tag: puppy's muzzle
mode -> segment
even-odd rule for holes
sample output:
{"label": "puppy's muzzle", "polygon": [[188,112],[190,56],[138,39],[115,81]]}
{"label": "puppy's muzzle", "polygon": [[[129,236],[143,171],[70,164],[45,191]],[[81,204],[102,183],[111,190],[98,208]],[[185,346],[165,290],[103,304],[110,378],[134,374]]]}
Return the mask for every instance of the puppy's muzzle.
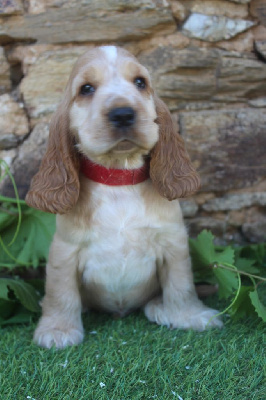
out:
{"label": "puppy's muzzle", "polygon": [[115,128],[119,128],[121,129],[131,127],[135,122],[136,118],[136,114],[133,108],[129,107],[119,107],[111,110],[108,114],[108,119],[113,126]]}

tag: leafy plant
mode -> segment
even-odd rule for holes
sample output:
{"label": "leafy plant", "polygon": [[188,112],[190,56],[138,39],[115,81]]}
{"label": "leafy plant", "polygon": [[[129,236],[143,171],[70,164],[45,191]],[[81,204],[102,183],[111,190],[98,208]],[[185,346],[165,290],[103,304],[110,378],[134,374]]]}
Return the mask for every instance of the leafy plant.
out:
{"label": "leafy plant", "polygon": [[13,183],[16,199],[0,196],[0,306],[0,326],[6,324],[26,322],[31,318],[33,314],[40,311],[39,301],[43,293],[43,281],[30,279],[30,283],[18,277],[26,270],[24,269],[40,267],[46,261],[49,247],[52,236],[55,230],[55,219],[53,215],[47,214],[37,210],[32,209],[26,205],[25,201],[19,199],[18,192],[13,177],[4,161],[0,160],[1,181],[7,174]]}
{"label": "leafy plant", "polygon": [[17,275],[23,275],[24,269],[35,268],[44,265],[47,258],[49,246],[55,229],[55,216],[28,207],[24,201],[0,196],[1,207],[0,208],[0,246],[1,250],[0,257],[0,326],[2,325],[29,321],[33,314],[40,312],[39,302],[43,293],[43,284],[38,280],[25,281]]}
{"label": "leafy plant", "polygon": [[227,300],[231,298],[231,304],[221,313],[230,312],[231,316],[238,319],[245,316],[257,314],[263,321],[266,321],[266,309],[262,302],[259,289],[266,281],[265,275],[266,259],[266,244],[259,244],[233,248],[231,246],[223,247],[216,247],[214,244],[214,237],[211,232],[204,230],[198,235],[197,239],[190,239],[190,249],[194,273],[195,282],[205,282],[211,284],[218,284],[218,293],[220,298]]}

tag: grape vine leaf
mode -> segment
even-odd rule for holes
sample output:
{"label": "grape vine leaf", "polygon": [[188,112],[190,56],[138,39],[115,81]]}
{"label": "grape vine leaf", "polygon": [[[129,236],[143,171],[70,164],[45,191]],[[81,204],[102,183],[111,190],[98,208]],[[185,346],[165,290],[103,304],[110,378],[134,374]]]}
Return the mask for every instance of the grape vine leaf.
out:
{"label": "grape vine leaf", "polygon": [[249,295],[250,291],[254,290],[254,286],[244,286],[242,285],[240,289],[239,294],[236,300],[229,311],[232,316],[237,320],[244,317],[250,316],[255,314],[255,311]]}
{"label": "grape vine leaf", "polygon": [[214,243],[214,237],[210,231],[204,230],[198,235],[197,239],[190,239],[190,250],[192,261],[195,279],[196,282],[204,281],[211,283],[219,283],[219,296],[227,298],[232,292],[234,290],[238,288],[238,279],[236,273],[227,270],[223,270],[220,268],[211,268],[215,265],[226,263],[233,264],[234,262],[234,251],[229,245],[223,249],[216,249]]}
{"label": "grape vine leaf", "polygon": [[214,268],[213,271],[215,276],[216,276],[219,287],[218,293],[220,298],[227,298],[230,296],[238,289],[239,283],[237,275],[235,272],[224,269],[218,266],[218,267]]}
{"label": "grape vine leaf", "polygon": [[0,278],[0,299],[12,301],[8,295],[10,291],[14,293],[15,296],[26,309],[33,312],[39,312],[40,308],[39,303],[40,297],[34,287],[27,283],[21,280],[17,279],[4,278]]}
{"label": "grape vine leaf", "polygon": [[255,310],[260,318],[265,322],[266,322],[266,308],[262,303],[259,298],[259,296],[257,290],[255,290],[251,292],[248,294],[255,309]]}
{"label": "grape vine leaf", "polygon": [[[1,225],[0,234],[3,247],[0,256],[0,267],[2,266],[11,268],[20,265],[32,266],[36,267],[39,266],[40,262],[46,260],[51,240],[55,230],[55,216],[51,214],[47,213],[31,208],[23,204],[21,205],[22,219],[19,231],[15,241],[11,246],[8,246],[15,234],[17,227],[17,216],[15,219],[13,215],[9,219],[1,214],[4,224]],[[6,209],[6,214],[10,216],[10,209],[7,204]],[[12,205],[12,212],[14,211],[14,207]]]}

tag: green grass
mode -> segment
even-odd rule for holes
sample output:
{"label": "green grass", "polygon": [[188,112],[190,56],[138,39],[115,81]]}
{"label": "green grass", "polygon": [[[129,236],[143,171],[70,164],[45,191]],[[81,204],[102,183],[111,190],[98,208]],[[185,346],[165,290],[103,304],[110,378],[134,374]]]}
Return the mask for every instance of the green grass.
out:
{"label": "green grass", "polygon": [[266,387],[264,379],[265,373],[263,349],[263,340],[264,326],[257,320],[246,320],[239,322],[227,321],[223,330],[213,330],[201,333],[172,330],[149,323],[141,311],[121,320],[114,320],[110,315],[93,313],[83,317],[86,331],[85,340],[81,345],[63,350],[47,350],[39,348],[31,342],[35,323],[23,326],[7,327],[1,330],[0,347],[0,400],[58,400],[141,399],[226,400],[264,400]]}

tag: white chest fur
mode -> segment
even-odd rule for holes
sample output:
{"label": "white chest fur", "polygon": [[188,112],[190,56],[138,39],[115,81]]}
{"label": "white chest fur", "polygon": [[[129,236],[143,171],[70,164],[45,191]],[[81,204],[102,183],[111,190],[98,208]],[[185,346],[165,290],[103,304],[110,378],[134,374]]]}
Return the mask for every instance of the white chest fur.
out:
{"label": "white chest fur", "polygon": [[[79,269],[82,275],[83,288],[82,295],[88,305],[123,314],[143,304],[160,289],[155,267],[162,263],[165,249],[165,235],[173,237],[177,229],[180,216],[179,202],[169,202],[154,194],[152,186],[146,183],[133,186],[124,186],[114,187],[93,183],[89,201],[92,205],[89,225],[73,231],[73,223],[70,218],[67,222],[72,224],[72,240],[79,242]],[[161,213],[156,213],[158,201],[158,208]],[[143,190],[148,188],[146,195]],[[144,200],[148,194],[149,199]],[[166,204],[164,208],[161,203]]]}

